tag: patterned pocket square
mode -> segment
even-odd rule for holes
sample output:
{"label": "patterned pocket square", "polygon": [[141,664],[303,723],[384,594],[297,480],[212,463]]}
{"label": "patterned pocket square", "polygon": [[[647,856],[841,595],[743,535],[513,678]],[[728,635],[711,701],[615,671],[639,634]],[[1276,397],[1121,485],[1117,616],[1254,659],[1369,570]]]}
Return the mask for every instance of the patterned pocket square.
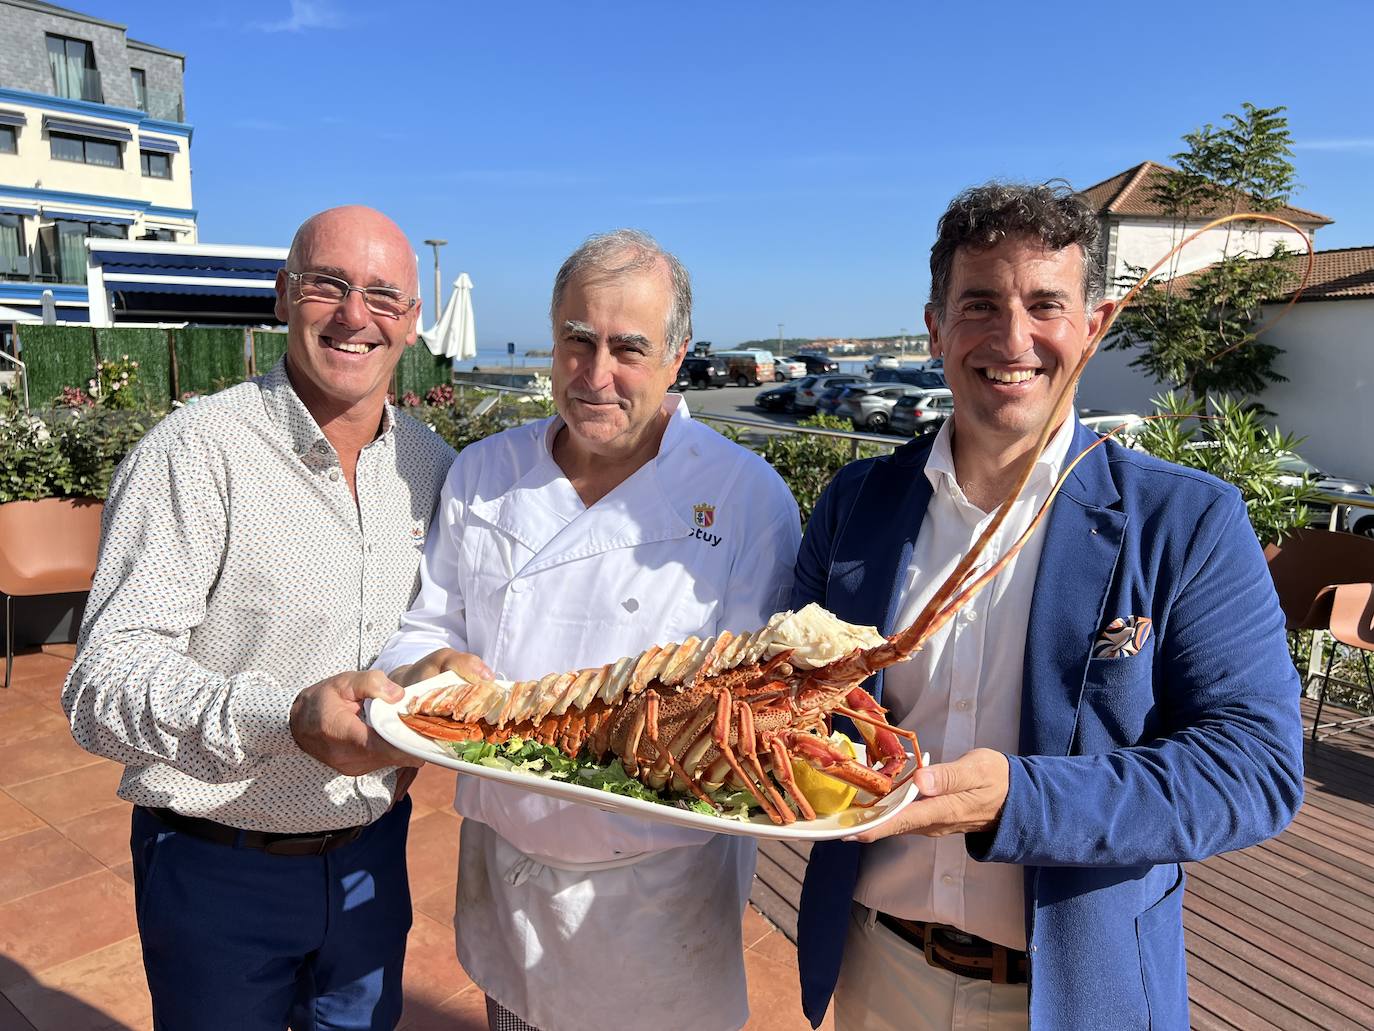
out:
{"label": "patterned pocket square", "polygon": [[1152,628],[1152,622],[1149,618],[1141,616],[1129,616],[1115,618],[1100,632],[1094,644],[1093,658],[1116,658],[1135,656],[1147,640]]}

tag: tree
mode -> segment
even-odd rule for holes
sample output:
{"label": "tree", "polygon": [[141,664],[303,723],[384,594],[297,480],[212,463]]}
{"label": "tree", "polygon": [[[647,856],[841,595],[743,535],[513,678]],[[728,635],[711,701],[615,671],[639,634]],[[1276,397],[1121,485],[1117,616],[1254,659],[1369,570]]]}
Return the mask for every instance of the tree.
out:
{"label": "tree", "polygon": [[[1285,379],[1273,367],[1281,349],[1255,340],[1262,305],[1279,298],[1295,284],[1281,244],[1266,256],[1233,244],[1233,223],[1228,224],[1221,260],[1187,277],[1176,278],[1177,261],[1167,269],[1167,279],[1148,282],[1118,319],[1106,348],[1138,351],[1131,363],[1160,383],[1171,385],[1200,400],[1219,390],[1257,395],[1269,384]],[[1297,183],[1284,107],[1258,108],[1246,102],[1242,114],[1226,114],[1222,128],[1209,124],[1183,137],[1186,149],[1171,156],[1179,167],[1159,180],[1153,195],[1173,220],[1175,243],[1206,221],[1228,214],[1275,211],[1286,204]],[[1120,285],[1130,286],[1147,270],[1131,267]]]}

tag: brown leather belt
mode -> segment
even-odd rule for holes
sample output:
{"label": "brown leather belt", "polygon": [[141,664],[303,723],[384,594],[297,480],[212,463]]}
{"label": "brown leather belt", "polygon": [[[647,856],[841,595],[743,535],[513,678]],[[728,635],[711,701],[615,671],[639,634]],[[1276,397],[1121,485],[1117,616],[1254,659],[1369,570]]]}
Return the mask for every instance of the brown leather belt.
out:
{"label": "brown leather belt", "polygon": [[990,981],[996,984],[1022,984],[1027,982],[1027,953],[1008,948],[960,931],[950,926],[904,919],[877,911],[876,920],[900,938],[922,951],[928,964],[965,977]]}
{"label": "brown leather belt", "polygon": [[262,832],[235,828],[206,819],[187,816],[165,808],[140,807],[171,828],[197,838],[226,846],[259,850],[270,854],[288,856],[312,856],[321,855],[355,841],[366,827],[358,826],[325,832],[299,834]]}

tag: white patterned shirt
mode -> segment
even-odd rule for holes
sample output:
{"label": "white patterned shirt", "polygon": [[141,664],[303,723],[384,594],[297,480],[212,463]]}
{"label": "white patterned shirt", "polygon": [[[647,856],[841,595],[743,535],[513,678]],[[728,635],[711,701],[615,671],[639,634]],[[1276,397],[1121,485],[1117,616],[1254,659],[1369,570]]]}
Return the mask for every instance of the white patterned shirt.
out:
{"label": "white patterned shirt", "polygon": [[368,823],[384,814],[393,800],[394,769],[354,778],[339,774],[301,751],[289,731],[290,706],[300,690],[337,673],[368,668],[414,598],[427,527],[455,452],[424,425],[386,406],[381,433],[357,457],[355,502],[334,449],[289,383],[283,359],[271,372],[176,411],[152,429],[117,469],[105,508],[100,556],[63,702],[79,745],[127,766],[118,793],[133,804],[166,808],[240,828],[285,833],[314,832]]}

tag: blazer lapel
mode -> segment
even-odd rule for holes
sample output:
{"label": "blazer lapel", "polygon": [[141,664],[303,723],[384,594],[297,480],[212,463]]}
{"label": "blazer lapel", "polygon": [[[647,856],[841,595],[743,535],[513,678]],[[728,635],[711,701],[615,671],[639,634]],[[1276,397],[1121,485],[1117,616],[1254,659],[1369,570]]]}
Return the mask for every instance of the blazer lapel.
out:
{"label": "blazer lapel", "polygon": [[[1117,506],[1121,500],[1111,475],[1105,444],[1092,451],[1075,468],[1051,505],[1028,623],[1024,667],[1020,745],[1021,754],[1067,755],[1071,746],[1092,644],[1104,618],[1104,609],[1121,550],[1127,516]],[[1068,461],[1094,442],[1097,436],[1079,425],[1075,434]]]}

